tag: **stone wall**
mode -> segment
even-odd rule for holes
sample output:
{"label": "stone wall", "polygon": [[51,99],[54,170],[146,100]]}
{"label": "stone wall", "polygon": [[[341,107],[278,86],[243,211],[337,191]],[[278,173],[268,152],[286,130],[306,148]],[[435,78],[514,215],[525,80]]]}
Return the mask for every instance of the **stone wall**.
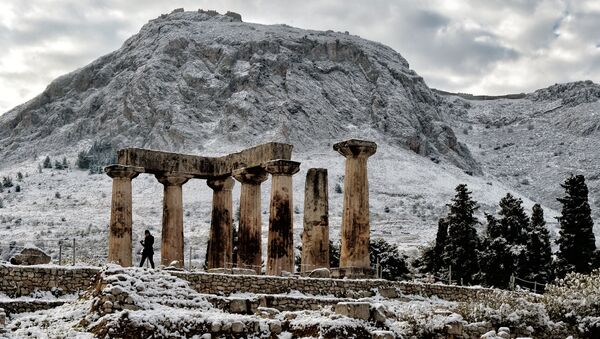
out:
{"label": "stone wall", "polygon": [[37,266],[24,266],[0,265],[0,293],[13,297],[28,295],[35,291],[50,291],[58,289],[65,294],[75,293],[86,289],[91,286],[99,269],[94,267],[63,267],[47,265]]}
{"label": "stone wall", "polygon": [[198,273],[191,272],[172,272],[177,276],[190,282],[191,287],[202,293],[228,295],[240,291],[259,294],[279,294],[297,291],[307,294],[318,295],[332,295],[339,298],[357,298],[371,296],[378,292],[390,293],[390,291],[396,291],[402,294],[420,295],[425,297],[436,296],[442,299],[453,301],[465,301],[475,299],[483,295],[493,293],[494,289],[452,286],[437,284],[427,284],[407,282],[396,282],[379,279],[324,279],[297,277],[253,276]]}
{"label": "stone wall", "polygon": [[[383,293],[420,295],[425,297],[436,296],[442,299],[453,301],[463,301],[475,299],[483,295],[494,293],[493,289],[404,282],[396,282],[379,279],[324,279],[300,277],[287,277],[244,275],[212,274],[201,272],[193,272],[175,271],[170,273],[190,282],[190,286],[201,293],[213,294],[226,296],[233,293],[242,292],[261,294],[282,294],[296,291],[307,294],[316,295],[330,295],[340,298],[356,298],[372,296],[376,293]],[[84,290],[91,286],[100,268],[91,267],[25,266],[0,265],[0,292],[12,297],[29,294],[37,290],[42,291],[50,291],[54,289],[60,289],[64,293],[69,294]]]}

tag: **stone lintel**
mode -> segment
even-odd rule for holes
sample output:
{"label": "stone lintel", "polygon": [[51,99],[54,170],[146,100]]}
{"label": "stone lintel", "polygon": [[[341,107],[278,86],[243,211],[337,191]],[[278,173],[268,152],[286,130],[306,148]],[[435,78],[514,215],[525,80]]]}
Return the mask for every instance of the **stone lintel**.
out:
{"label": "stone lintel", "polygon": [[267,180],[268,174],[263,167],[259,166],[252,167],[246,167],[232,171],[232,175],[235,179],[243,184],[250,184],[257,185]]}
{"label": "stone lintel", "polygon": [[368,157],[372,155],[376,152],[377,148],[377,144],[374,142],[363,140],[353,139],[340,142],[333,145],[333,149],[342,155],[346,157],[358,157],[362,156],[364,157]]}
{"label": "stone lintel", "polygon": [[298,172],[300,168],[300,162],[290,160],[278,159],[264,163],[263,168],[269,173],[273,175],[285,175],[290,176]]}
{"label": "stone lintel", "polygon": [[207,180],[207,185],[212,189],[215,191],[230,191],[233,189],[235,182],[231,177],[224,177],[220,178],[212,178]]}
{"label": "stone lintel", "polygon": [[275,159],[291,159],[293,145],[272,142],[260,145],[243,150],[239,152],[220,157],[208,157],[138,148],[126,148],[118,151],[118,164],[130,166],[142,167],[146,173],[155,174],[160,174],[164,172],[178,173],[197,178],[206,179],[214,177],[229,176],[234,170],[245,167],[258,166],[265,162]]}
{"label": "stone lintel", "polygon": [[133,166],[129,166],[114,164],[105,167],[104,170],[107,175],[112,178],[128,178],[132,179],[136,177],[141,173],[144,173],[144,168]]}

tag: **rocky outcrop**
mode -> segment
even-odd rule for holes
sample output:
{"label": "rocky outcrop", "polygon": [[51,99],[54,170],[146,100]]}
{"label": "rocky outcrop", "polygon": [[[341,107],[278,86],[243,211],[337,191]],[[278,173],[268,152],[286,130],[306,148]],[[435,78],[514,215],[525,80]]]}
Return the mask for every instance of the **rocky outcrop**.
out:
{"label": "rocky outcrop", "polygon": [[109,142],[113,148],[135,146],[174,151],[196,151],[210,140],[213,153],[215,144],[240,146],[268,141],[284,141],[305,149],[350,137],[373,139],[413,150],[419,154],[445,158],[466,170],[481,172],[466,147],[458,142],[452,129],[445,124],[439,111],[440,99],[428,87],[420,76],[410,69],[407,61],[391,48],[344,33],[304,30],[283,25],[261,25],[241,22],[241,16],[235,13],[220,15],[212,11],[187,12],[176,10],[144,25],[139,33],[127,40],[120,49],[102,57],[88,65],[53,81],[42,94],[0,117],[0,155],[7,160],[43,153],[88,147],[95,141]]}
{"label": "rocky outcrop", "polygon": [[40,249],[35,247],[26,247],[21,252],[10,259],[10,263],[14,265],[34,265],[47,264],[51,262],[51,257],[44,252]]}

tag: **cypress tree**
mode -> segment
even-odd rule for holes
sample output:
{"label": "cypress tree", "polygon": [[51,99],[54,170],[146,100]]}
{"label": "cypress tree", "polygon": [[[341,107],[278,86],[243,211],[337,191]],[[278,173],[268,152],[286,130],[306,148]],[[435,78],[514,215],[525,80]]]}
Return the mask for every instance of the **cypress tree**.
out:
{"label": "cypress tree", "polygon": [[511,253],[511,246],[506,240],[504,230],[500,222],[492,215],[486,214],[487,222],[487,227],[480,254],[481,280],[485,285],[500,288],[508,288],[510,277],[514,269],[514,259]]}
{"label": "cypress tree", "polygon": [[499,214],[501,217],[500,221],[503,232],[507,232],[504,235],[509,243],[513,244],[522,245],[527,244],[528,236],[529,219],[524,210],[521,199],[515,197],[508,192],[505,197],[501,199],[499,203],[500,207],[500,210]]}
{"label": "cypress tree", "polygon": [[591,217],[591,210],[588,201],[588,189],[583,175],[571,176],[561,185],[565,190],[565,196],[557,199],[562,205],[561,215],[557,218],[560,225],[559,238],[556,242],[559,246],[557,257],[556,269],[559,276],[563,276],[569,272],[589,273],[594,266],[594,258],[596,249],[595,242],[595,237],[593,231],[593,221]]}
{"label": "cypress tree", "polygon": [[535,268],[529,267],[528,260],[529,254],[527,245],[530,239],[531,233],[529,228],[530,224],[529,218],[526,214],[522,205],[522,200],[513,196],[509,193],[504,197],[499,201],[500,209],[499,215],[501,216],[499,221],[500,225],[499,231],[503,233],[503,237],[506,239],[506,243],[509,247],[509,253],[511,258],[506,258],[512,261],[512,267],[516,275],[522,278],[528,277]]}
{"label": "cypress tree", "polygon": [[474,212],[478,209],[477,203],[471,199],[471,193],[465,184],[461,184],[456,187],[456,194],[451,203],[447,205],[449,208],[448,216],[445,218],[448,224],[448,232],[446,244],[443,253],[443,259],[445,264],[451,267],[453,280],[462,281],[467,284],[474,282],[475,275],[479,270],[478,263],[478,251],[479,241],[475,227],[477,220],[474,216]]}
{"label": "cypress tree", "polygon": [[448,224],[444,218],[440,218],[438,221],[438,226],[435,243],[424,248],[422,254],[413,262],[413,266],[417,268],[419,271],[427,273],[437,274],[445,265],[443,258],[444,249],[446,244]]}
{"label": "cypress tree", "polygon": [[531,222],[530,221],[531,237],[528,243],[528,256],[529,267],[534,268],[526,278],[527,279],[542,282],[549,282],[552,278],[551,266],[552,260],[551,244],[550,243],[549,234],[544,217],[544,212],[542,208],[539,204],[535,204],[532,209]]}

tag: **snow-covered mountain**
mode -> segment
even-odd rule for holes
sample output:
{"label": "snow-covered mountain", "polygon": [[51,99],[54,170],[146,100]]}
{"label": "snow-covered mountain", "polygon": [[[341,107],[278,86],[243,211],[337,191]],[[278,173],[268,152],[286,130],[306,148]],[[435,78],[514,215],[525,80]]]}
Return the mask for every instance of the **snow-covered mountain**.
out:
{"label": "snow-covered mountain", "polygon": [[120,49],[52,82],[45,91],[34,99],[10,111],[0,118],[0,157],[11,159],[34,150],[39,153],[81,147],[95,141],[110,141],[114,147],[134,146],[177,151],[217,151],[224,145],[248,146],[274,140],[292,143],[300,150],[349,137],[371,137],[427,155],[446,158],[463,169],[480,173],[467,148],[457,142],[452,129],[443,121],[438,98],[409,66],[403,57],[387,46],[343,33],[304,30],[283,25],[266,25],[243,23],[236,14],[224,15],[202,11],[193,12],[175,11],[149,22],[135,35],[126,41]]}
{"label": "snow-covered mountain", "polygon": [[[242,22],[236,13],[222,15],[209,11],[186,12],[178,10],[150,21],[118,50],[52,82],[42,94],[0,116],[0,176],[11,176],[22,191],[17,193],[13,187],[0,193],[0,247],[32,241],[57,256],[57,239],[76,238],[79,256],[104,256],[106,251],[106,230],[109,218],[111,181],[106,175],[88,175],[86,171],[45,169],[39,174],[38,165],[46,155],[59,160],[65,154],[73,165],[77,151],[88,149],[93,142],[110,143],[114,149],[133,146],[217,156],[267,141],[282,141],[294,144],[294,159],[302,162],[301,172],[294,177],[295,221],[296,242],[301,235],[304,176],[309,167],[329,168],[331,239],[338,239],[341,220],[342,195],[335,186],[343,186],[344,159],[330,148],[334,142],[354,137],[377,141],[378,151],[369,161],[372,235],[394,241],[403,248],[413,248],[433,239],[438,219],[443,213],[456,185],[467,182],[483,212],[493,213],[500,198],[509,192],[523,198],[528,209],[535,202],[544,202],[550,227],[557,212],[554,198],[561,195],[559,184],[570,171],[587,174],[596,203],[598,199],[598,130],[598,85],[589,82],[553,86],[527,95],[485,99],[437,93],[431,90],[402,56],[389,47],[345,33],[304,30],[283,25],[261,25]],[[193,180],[184,186],[185,236],[195,259],[203,260],[209,226],[211,190],[202,181]],[[160,236],[162,186],[152,176],[142,175],[134,180],[134,232],[139,235],[148,227]],[[263,213],[268,213],[269,182],[263,186]],[[239,188],[234,188],[234,205],[238,204]],[[26,175],[20,182],[16,182],[17,171]],[[265,238],[267,216],[263,218]]]}

